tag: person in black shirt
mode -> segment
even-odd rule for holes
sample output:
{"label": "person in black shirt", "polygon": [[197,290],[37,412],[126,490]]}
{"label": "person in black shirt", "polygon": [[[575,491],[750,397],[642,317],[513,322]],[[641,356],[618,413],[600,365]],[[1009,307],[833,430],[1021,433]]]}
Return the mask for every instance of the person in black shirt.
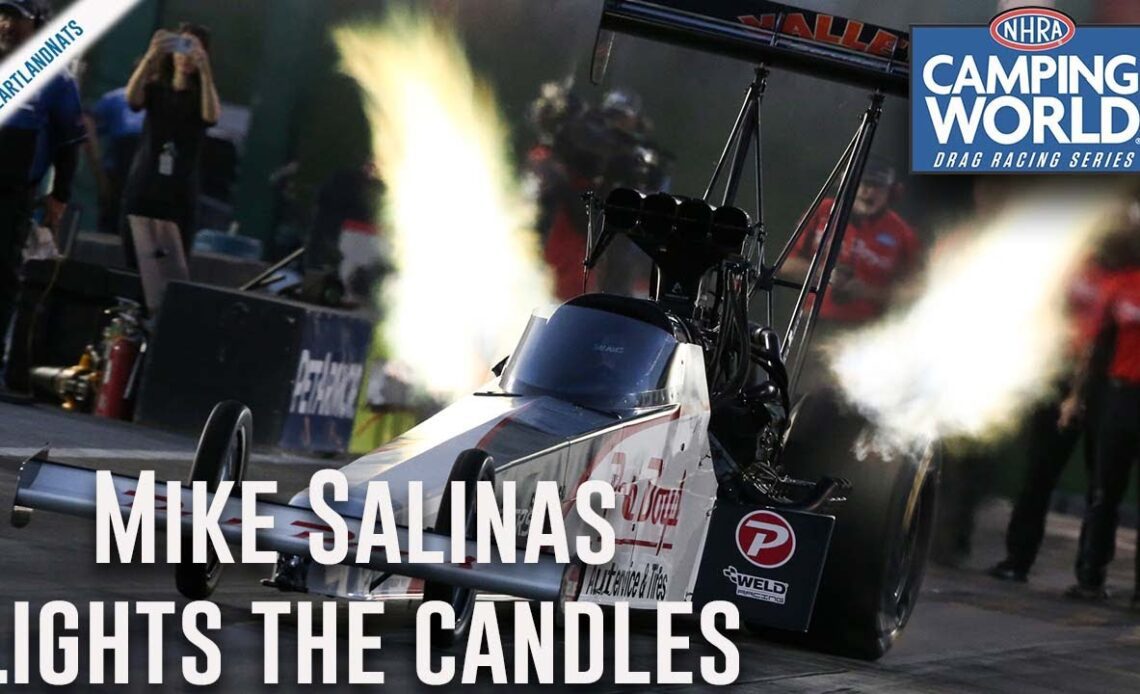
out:
{"label": "person in black shirt", "polygon": [[195,219],[199,182],[200,156],[207,129],[218,122],[220,115],[220,104],[207,51],[210,35],[204,27],[183,23],[176,34],[161,29],[154,35],[149,48],[127,85],[127,99],[132,110],[147,110],[142,137],[125,186],[121,230],[128,266],[137,267],[137,259],[127,217],[132,215],[172,221],[178,225],[187,254],[196,229]]}

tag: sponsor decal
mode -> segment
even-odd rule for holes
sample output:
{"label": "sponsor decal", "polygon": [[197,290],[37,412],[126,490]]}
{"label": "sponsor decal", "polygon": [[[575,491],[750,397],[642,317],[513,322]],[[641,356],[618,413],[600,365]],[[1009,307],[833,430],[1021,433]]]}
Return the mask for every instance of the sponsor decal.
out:
{"label": "sponsor decal", "polygon": [[356,402],[361,384],[364,369],[363,364],[336,361],[330,351],[321,356],[315,356],[306,348],[300,356],[289,412],[293,414],[324,416],[351,419],[355,416]]}
{"label": "sponsor decal", "polygon": [[1140,323],[1140,305],[1129,300],[1124,300],[1119,303],[1116,312],[1116,319],[1121,323],[1130,325]]}
{"label": "sponsor decal", "polygon": [[794,556],[796,545],[795,532],[789,522],[781,515],[771,511],[762,510],[750,513],[742,518],[736,528],[736,542],[741,555],[754,565],[766,569],[773,569],[784,565]]}
{"label": "sponsor decal", "polygon": [[652,477],[622,481],[625,468],[625,453],[614,453],[611,463],[615,471],[611,483],[621,500],[621,514],[626,524],[618,527],[627,528],[632,536],[623,537],[620,529],[616,541],[617,546],[629,546],[651,548],[658,554],[664,549],[670,549],[674,546],[666,540],[667,532],[679,523],[687,471],[682,472],[679,484],[675,488],[662,485],[660,481],[664,462],[661,458],[651,458],[646,468]]}
{"label": "sponsor decal", "polygon": [[1140,26],[1077,26],[1071,18],[1055,9],[1021,8],[1000,14],[987,26],[920,26],[913,29],[912,112],[912,171],[928,173],[1120,172],[1140,170],[1140,74],[1135,47],[1140,41]]}
{"label": "sponsor decal", "polygon": [[905,36],[893,30],[866,24],[861,21],[808,11],[786,11],[791,8],[784,7],[779,10],[758,15],[753,14],[737,16],[738,21],[747,26],[779,33],[783,35],[841,47],[855,52],[887,57],[894,56],[905,61],[908,44]]}
{"label": "sponsor decal", "polygon": [[666,568],[655,562],[645,562],[640,568],[618,568],[611,564],[603,567],[591,567],[584,589],[583,594],[588,595],[614,598],[662,601],[666,599],[668,587],[669,574]]}
{"label": "sponsor decal", "polygon": [[593,346],[594,351],[611,354],[624,354],[625,350],[625,347],[621,345],[598,343]]}
{"label": "sponsor decal", "polygon": [[733,566],[729,566],[723,570],[723,575],[735,586],[736,596],[782,605],[786,602],[789,587],[787,583],[749,574],[741,573]]}
{"label": "sponsor decal", "polygon": [[309,312],[303,320],[299,346],[299,355],[279,444],[284,449],[320,452],[343,452],[352,438],[358,398],[362,389],[369,349],[373,335],[373,327],[365,320],[350,316]]}
{"label": "sponsor decal", "polygon": [[887,232],[882,232],[876,235],[877,242],[884,246],[893,247],[898,246],[899,242],[895,236]]}
{"label": "sponsor decal", "polygon": [[990,36],[998,43],[1009,48],[1026,51],[1042,51],[1060,47],[1072,39],[1077,31],[1074,21],[1063,13],[1052,9],[1031,7],[1011,10],[996,17],[990,24]]}

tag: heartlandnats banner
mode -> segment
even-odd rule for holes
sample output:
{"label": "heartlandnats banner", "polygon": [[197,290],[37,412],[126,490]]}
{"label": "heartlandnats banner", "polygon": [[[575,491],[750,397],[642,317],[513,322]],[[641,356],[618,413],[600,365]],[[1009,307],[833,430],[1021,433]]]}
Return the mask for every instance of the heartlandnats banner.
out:
{"label": "heartlandnats banner", "polygon": [[11,53],[0,65],[0,125],[4,124],[12,115],[25,106],[50,79],[67,68],[68,64],[85,53],[128,12],[142,0],[79,0],[50,20],[29,40]]}

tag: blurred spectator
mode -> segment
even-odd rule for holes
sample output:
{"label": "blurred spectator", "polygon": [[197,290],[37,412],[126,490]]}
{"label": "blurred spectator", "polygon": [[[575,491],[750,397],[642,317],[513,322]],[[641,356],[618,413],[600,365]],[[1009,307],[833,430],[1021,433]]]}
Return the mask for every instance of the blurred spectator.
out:
{"label": "blurred spectator", "polygon": [[[599,191],[602,196],[619,187],[631,187],[648,194],[668,189],[672,157],[657,147],[651,138],[653,128],[651,123],[644,115],[641,99],[635,94],[622,90],[612,90],[605,95],[599,111],[614,145],[612,153],[606,162]],[[645,297],[650,296],[652,261],[625,236],[620,236],[611,243],[598,269],[601,290],[609,293]]]}
{"label": "blurred spectator", "polygon": [[126,87],[122,87],[107,92],[95,103],[90,112],[99,141],[100,153],[97,169],[99,173],[99,205],[98,228],[99,233],[114,234],[118,233],[121,206],[125,183],[138,148],[145,120],[145,111],[134,111],[128,104]]}
{"label": "blurred spectator", "polygon": [[550,229],[554,213],[561,204],[559,197],[565,186],[568,173],[564,164],[556,152],[556,144],[565,125],[581,116],[586,106],[573,92],[573,80],[569,78],[560,82],[552,82],[542,85],[539,97],[532,102],[528,110],[527,119],[536,135],[536,141],[527,153],[525,168],[525,184],[538,206],[537,228],[545,243],[545,235]]}
{"label": "blurred spectator", "polygon": [[1033,7],[1040,7],[1055,8],[1055,0],[998,0],[996,10],[996,14],[1015,9]]}
{"label": "blurred spectator", "polygon": [[[860,182],[839,257],[824,297],[819,316],[823,325],[840,330],[874,320],[884,315],[896,290],[919,269],[921,248],[917,235],[907,222],[891,209],[892,202],[902,193],[902,185],[893,166],[881,158],[872,157]],[[834,199],[825,199],[809,222],[781,272],[787,277],[805,281],[812,258],[823,238]],[[815,271],[822,272],[822,263]]]}
{"label": "blurred spectator", "polygon": [[1099,0],[1095,21],[1099,23],[1114,24],[1131,24],[1140,23],[1140,4],[1133,0]]}
{"label": "blurred spectator", "polygon": [[1096,339],[1100,311],[1113,278],[1113,272],[1121,261],[1112,243],[1102,245],[1072,281],[1068,292],[1067,307],[1072,326],[1069,354],[1070,363],[1075,365],[1082,355],[1099,344],[1090,363],[1089,386],[1085,389],[1084,416],[1061,423],[1061,406],[1073,373],[1064,376],[1056,385],[1055,396],[1038,405],[1029,416],[1026,429],[1028,439],[1025,477],[1010,518],[1006,539],[1007,557],[989,570],[990,575],[998,579],[1024,582],[1037,556],[1044,534],[1046,519],[1052,494],[1064,469],[1079,441],[1083,440],[1083,456],[1091,489],[1095,458],[1095,431],[1099,420],[1098,411],[1104,387],[1104,371],[1108,357],[1103,342]]}
{"label": "blurred spectator", "polygon": [[[530,118],[539,138],[528,154],[529,181],[540,210],[538,223],[545,259],[555,277],[555,296],[564,300],[582,293],[584,282],[583,261],[587,251],[587,214],[583,195],[592,191],[602,198],[615,186],[632,186],[651,193],[667,185],[669,159],[650,139],[651,125],[641,114],[640,100],[633,94],[620,90],[607,93],[598,107],[588,107],[573,94],[570,82],[544,84],[541,96],[531,105]],[[615,293],[646,293],[650,262],[625,238],[614,241],[586,286],[585,291],[603,290]]]}
{"label": "blurred spectator", "polygon": [[[0,131],[0,273],[0,335],[6,334],[19,289],[19,269],[22,251],[29,231],[39,186],[50,168],[54,168],[52,190],[44,200],[46,226],[53,229],[57,227],[70,196],[80,145],[85,136],[79,93],[73,77],[66,71],[46,81],[25,107],[10,114]],[[0,59],[4,59],[32,36],[50,15],[49,8],[38,0],[0,0]]]}
{"label": "blurred spectator", "polygon": [[376,233],[376,223],[380,202],[386,189],[373,162],[367,162],[358,166],[337,170],[324,180],[319,188],[313,225],[306,248],[305,264],[308,269],[332,269],[338,267],[342,260],[340,249],[340,239],[346,228]]}
{"label": "blurred spectator", "polygon": [[[1076,572],[1078,581],[1066,594],[1073,598],[1101,600],[1109,597],[1105,586],[1108,565],[1114,557],[1119,505],[1129,485],[1131,469],[1140,457],[1140,203],[1131,205],[1128,228],[1118,232],[1115,238],[1116,255],[1128,265],[1110,283],[1099,316],[1097,327],[1098,339],[1108,340],[1111,345],[1108,378],[1096,433],[1095,453],[1096,457],[1095,475],[1082,529]],[[1081,364],[1071,393],[1061,407],[1061,423],[1068,424],[1079,414],[1088,386],[1092,355],[1090,349]],[[1140,610],[1140,590],[1136,590],[1132,599],[1132,607]],[[1140,571],[1135,579],[1140,588]],[[1136,566],[1140,570],[1140,554]]]}
{"label": "blurred spectator", "polygon": [[323,287],[323,302],[338,304],[342,302],[376,308],[376,289],[380,281],[391,269],[382,231],[377,224],[378,214],[386,187],[379,177],[376,164],[370,161],[362,165],[334,172],[320,187],[313,227],[306,248],[304,263],[308,281],[319,277],[324,284],[334,279],[339,294],[335,298]]}
{"label": "blurred spectator", "polygon": [[199,186],[201,152],[207,129],[219,121],[220,105],[208,53],[210,33],[204,27],[183,23],[175,34],[161,29],[156,32],[147,51],[126,87],[127,100],[132,110],[147,110],[141,141],[126,182],[120,227],[128,266],[138,266],[127,216],[134,215],[175,222],[179,227],[187,254],[197,229],[195,220]]}
{"label": "blurred spectator", "polygon": [[268,250],[267,259],[274,260],[285,256],[306,244],[306,235],[309,225],[309,215],[306,206],[301,204],[298,177],[300,166],[299,161],[293,160],[273,171],[267,181],[274,193],[276,214],[275,229],[273,236],[273,246]]}

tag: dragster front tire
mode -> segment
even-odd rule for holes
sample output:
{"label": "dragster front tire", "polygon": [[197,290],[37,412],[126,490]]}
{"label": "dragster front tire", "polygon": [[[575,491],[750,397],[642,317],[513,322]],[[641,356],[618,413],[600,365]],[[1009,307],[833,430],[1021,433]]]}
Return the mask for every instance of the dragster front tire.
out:
{"label": "dragster front tire", "polygon": [[[468,449],[458,455],[451,471],[440,502],[440,506],[433,528],[436,532],[451,534],[451,482],[464,482],[467,509],[466,526],[468,539],[474,539],[477,481],[494,481],[493,458],[487,453],[479,449]],[[470,626],[475,604],[475,590],[425,580],[423,591],[423,602],[438,601],[451,604],[455,617],[454,629],[445,629],[433,620],[430,626],[430,640],[434,647],[447,648],[464,638]]]}
{"label": "dragster front tire", "polygon": [[[202,432],[187,482],[205,481],[210,492],[215,492],[222,481],[232,481],[235,485],[235,494],[243,479],[248,464],[252,439],[252,415],[249,409],[240,402],[230,400],[218,403],[211,413]],[[210,597],[216,589],[223,566],[211,550],[205,564],[193,563],[191,546],[185,534],[181,555],[183,560],[176,566],[175,574],[177,589],[186,599],[197,600]]]}
{"label": "dragster front tire", "polygon": [[829,390],[809,394],[797,408],[783,457],[785,469],[794,476],[812,480],[823,475],[846,478],[852,484],[846,500],[826,510],[837,518],[806,642],[811,647],[865,660],[876,660],[889,650],[910,618],[921,588],[933,527],[938,474],[938,453],[935,444],[913,453],[894,449],[877,438],[874,427]]}

